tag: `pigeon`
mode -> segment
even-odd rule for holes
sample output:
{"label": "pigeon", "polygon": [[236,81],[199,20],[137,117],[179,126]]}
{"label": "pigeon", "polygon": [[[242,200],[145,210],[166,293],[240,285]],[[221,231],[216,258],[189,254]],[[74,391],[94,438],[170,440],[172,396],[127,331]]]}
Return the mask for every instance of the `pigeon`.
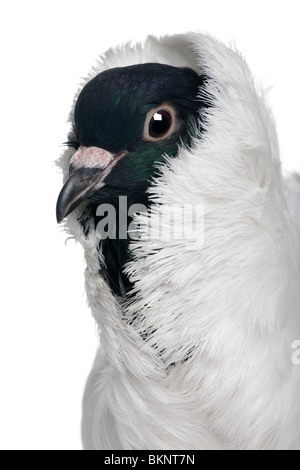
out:
{"label": "pigeon", "polygon": [[83,401],[82,432],[83,447],[88,450],[183,450],[300,449],[300,208],[300,175],[283,175],[273,117],[264,93],[256,84],[244,59],[238,52],[206,34],[189,33],[160,38],[148,37],[143,44],[128,43],[101,56],[78,91],[70,115],[71,128],[66,148],[58,162],[64,176],[64,184],[58,197],[56,211],[57,219],[83,246],[86,262],[85,285],[88,302],[99,330],[100,344],[85,390]]}
{"label": "pigeon", "polygon": [[[147,190],[150,185],[150,180],[157,172],[157,164],[163,162],[166,153],[169,157],[176,155],[179,143],[187,145],[191,139],[191,127],[204,103],[200,99],[196,99],[199,88],[205,79],[189,68],[178,68],[163,64],[149,63],[113,68],[100,73],[85,86],[78,98],[74,113],[74,134],[68,142],[77,150],[70,163],[70,178],[61,192],[57,205],[57,220],[60,221],[81,202],[90,196],[89,215],[84,214],[84,220],[91,218],[97,221],[96,211],[100,204],[111,203],[119,210],[120,197],[126,198],[126,213],[128,212],[127,205],[142,204],[149,206]],[[114,294],[119,295],[130,290],[130,283],[122,271],[128,256],[127,230],[125,240],[118,237],[115,243],[109,238],[101,242],[101,250],[106,261],[102,271]],[[125,231],[129,223],[126,216]],[[116,227],[118,235],[121,228]]]}

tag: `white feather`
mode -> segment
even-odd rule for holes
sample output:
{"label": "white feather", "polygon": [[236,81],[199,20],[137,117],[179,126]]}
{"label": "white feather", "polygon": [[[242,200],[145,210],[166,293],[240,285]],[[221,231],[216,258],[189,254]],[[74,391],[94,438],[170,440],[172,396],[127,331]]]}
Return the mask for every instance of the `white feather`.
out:
{"label": "white feather", "polygon": [[[146,62],[157,62],[190,67],[209,76],[208,92],[213,98],[214,105],[205,115],[206,132],[194,139],[192,151],[182,147],[177,158],[169,159],[150,189],[153,204],[151,213],[136,216],[145,236],[131,243],[133,260],[125,267],[136,288],[136,300],[122,308],[99,274],[96,233],[92,228],[86,240],[77,221],[80,208],[68,217],[67,228],[83,245],[86,259],[86,290],[90,306],[100,331],[100,349],[86,387],[83,406],[83,442],[86,449],[291,449],[300,447],[300,366],[292,363],[292,343],[300,338],[300,237],[300,184],[298,175],[284,181],[281,171],[274,124],[263,94],[256,88],[249,70],[241,55],[208,36],[197,33],[157,39],[150,36],[143,45],[126,45],[117,50],[110,50],[96,64],[86,81],[107,68]],[[146,239],[148,225],[158,229],[159,212],[169,205],[198,204],[204,208],[204,239],[187,241]],[[66,176],[72,152],[67,151],[60,162]],[[179,213],[175,213],[174,226],[182,223]],[[147,331],[147,340],[141,339]]]}

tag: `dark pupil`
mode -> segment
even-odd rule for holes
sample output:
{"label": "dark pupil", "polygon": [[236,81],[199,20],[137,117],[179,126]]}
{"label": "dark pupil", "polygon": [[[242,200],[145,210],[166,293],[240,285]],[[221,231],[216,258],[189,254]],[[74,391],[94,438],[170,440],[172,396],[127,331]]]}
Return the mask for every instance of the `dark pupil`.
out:
{"label": "dark pupil", "polygon": [[149,135],[152,137],[160,137],[167,133],[167,132],[170,128],[171,124],[171,116],[169,112],[164,110],[161,110],[156,112],[151,119],[150,123],[149,124]]}

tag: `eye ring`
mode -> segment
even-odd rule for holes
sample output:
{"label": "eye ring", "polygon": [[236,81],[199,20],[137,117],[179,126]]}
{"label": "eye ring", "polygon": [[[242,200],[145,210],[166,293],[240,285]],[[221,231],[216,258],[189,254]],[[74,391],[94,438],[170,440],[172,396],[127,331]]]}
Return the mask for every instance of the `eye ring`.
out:
{"label": "eye ring", "polygon": [[178,126],[177,125],[177,114],[175,109],[171,105],[167,103],[163,103],[157,107],[151,109],[147,114],[145,119],[143,135],[143,140],[151,141],[156,142],[161,141],[166,139],[172,135]]}

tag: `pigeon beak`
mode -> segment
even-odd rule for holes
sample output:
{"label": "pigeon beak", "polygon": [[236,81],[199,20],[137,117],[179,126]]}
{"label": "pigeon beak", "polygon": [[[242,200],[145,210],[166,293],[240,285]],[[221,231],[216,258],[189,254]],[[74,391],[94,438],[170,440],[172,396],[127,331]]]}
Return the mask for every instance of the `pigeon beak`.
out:
{"label": "pigeon beak", "polygon": [[70,162],[69,173],[69,177],[62,189],[57,200],[56,213],[58,224],[86,199],[103,186],[102,181],[109,172],[114,161],[119,159],[109,152],[97,147],[80,147],[73,156]]}

